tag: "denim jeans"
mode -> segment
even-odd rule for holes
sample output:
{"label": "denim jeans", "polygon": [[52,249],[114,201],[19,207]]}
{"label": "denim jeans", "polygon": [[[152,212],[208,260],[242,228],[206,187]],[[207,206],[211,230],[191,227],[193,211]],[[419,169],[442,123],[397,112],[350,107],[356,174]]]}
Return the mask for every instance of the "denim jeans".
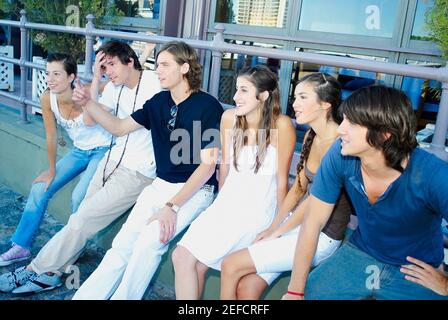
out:
{"label": "denim jeans", "polygon": [[75,147],[56,163],[56,173],[54,179],[47,190],[48,191],[44,191],[45,183],[41,182],[33,183],[25,208],[18,226],[12,238],[12,242],[26,248],[31,248],[34,238],[47,207],[49,201],[57,191],[77,176],[84,171],[78,183],[72,193],[72,212],[76,212],[85,195],[90,182],[95,172],[99,162],[103,157],[108,148],[104,146],[88,150],[82,150]]}
{"label": "denim jeans", "polygon": [[306,287],[306,299],[315,300],[350,300],[370,298],[381,300],[431,300],[446,299],[446,297],[441,296],[429,289],[409,281],[404,278],[404,274],[400,272],[400,267],[382,263],[361,250],[351,243],[347,242],[331,257],[322,263],[310,273]]}

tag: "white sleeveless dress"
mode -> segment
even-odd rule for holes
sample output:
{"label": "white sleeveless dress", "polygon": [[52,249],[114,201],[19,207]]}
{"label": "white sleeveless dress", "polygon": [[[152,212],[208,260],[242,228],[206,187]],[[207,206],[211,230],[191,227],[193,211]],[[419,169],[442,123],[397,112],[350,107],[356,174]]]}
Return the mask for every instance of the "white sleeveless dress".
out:
{"label": "white sleeveless dress", "polygon": [[[231,161],[228,175],[222,188],[212,205],[208,208],[195,219],[188,230],[178,244],[188,249],[199,261],[216,270],[221,270],[221,263],[224,257],[237,250],[248,247],[254,240],[257,234],[269,227],[276,212],[277,206],[277,149],[269,144],[264,161],[257,174],[253,173],[256,156],[257,146],[247,146],[243,147],[238,158],[238,172]],[[233,159],[232,153],[229,159]],[[233,148],[229,149],[233,153]]]}

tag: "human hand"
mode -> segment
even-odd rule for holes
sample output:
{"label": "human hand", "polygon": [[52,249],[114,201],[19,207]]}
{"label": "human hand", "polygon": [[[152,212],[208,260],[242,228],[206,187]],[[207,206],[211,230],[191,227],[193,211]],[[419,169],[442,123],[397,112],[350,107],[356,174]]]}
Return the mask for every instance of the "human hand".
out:
{"label": "human hand", "polygon": [[256,237],[254,241],[254,243],[259,241],[271,239],[279,237],[277,234],[275,229],[271,227],[269,227],[269,228],[259,233]]}
{"label": "human hand", "polygon": [[446,296],[448,295],[448,279],[443,270],[443,268],[436,269],[430,265],[412,257],[407,257],[407,260],[413,264],[407,265],[402,265],[400,271],[406,275],[405,278],[407,280],[421,285],[441,295]]}
{"label": "human hand", "polygon": [[149,219],[148,224],[156,220],[160,221],[159,222],[160,230],[160,243],[167,243],[174,236],[176,228],[177,217],[175,212],[167,206],[165,206]]}
{"label": "human hand", "polygon": [[33,183],[36,183],[41,182],[45,183],[44,191],[47,191],[49,187],[54,179],[55,175],[55,172],[52,170],[47,170],[43,172],[40,175],[34,179]]}
{"label": "human hand", "polygon": [[80,81],[78,77],[75,82],[75,89],[73,90],[72,99],[76,106],[77,105],[83,107],[85,107],[90,99],[91,99],[91,95],[90,90],[89,88],[83,86]]}
{"label": "human hand", "polygon": [[103,51],[99,51],[96,55],[94,65],[94,70],[93,79],[99,81],[105,73],[105,66],[106,58],[105,60],[106,55]]}

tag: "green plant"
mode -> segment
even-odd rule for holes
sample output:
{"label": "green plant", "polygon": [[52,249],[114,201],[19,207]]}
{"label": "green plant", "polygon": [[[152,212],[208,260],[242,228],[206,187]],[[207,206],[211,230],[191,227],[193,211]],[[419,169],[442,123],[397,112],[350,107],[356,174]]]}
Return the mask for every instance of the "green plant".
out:
{"label": "green plant", "polygon": [[[20,16],[20,9],[24,8],[27,12],[27,20],[38,23],[84,27],[87,22],[86,17],[89,13],[95,16],[94,25],[100,29],[106,23],[113,23],[117,16],[123,16],[122,12],[116,8],[114,1],[106,0],[9,0],[0,0],[0,10],[4,10],[17,20]],[[48,52],[61,52],[70,54],[77,59],[78,63],[83,63],[85,56],[85,37],[83,36],[65,33],[34,30],[30,33],[34,43],[38,45]]]}
{"label": "green plant", "polygon": [[445,61],[448,60],[448,0],[434,0],[434,4],[426,13],[426,25],[430,32],[431,36],[440,48],[443,57]]}

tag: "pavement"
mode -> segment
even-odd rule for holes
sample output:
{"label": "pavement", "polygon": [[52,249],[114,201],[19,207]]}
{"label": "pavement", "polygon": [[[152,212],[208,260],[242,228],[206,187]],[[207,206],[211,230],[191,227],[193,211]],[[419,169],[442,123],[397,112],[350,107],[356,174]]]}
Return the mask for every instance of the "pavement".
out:
{"label": "pavement", "polygon": [[[93,242],[89,242],[85,251],[75,264],[80,269],[71,269],[62,279],[64,284],[60,287],[56,289],[26,296],[18,296],[7,293],[0,293],[0,300],[70,300],[74,294],[76,286],[84,281],[95,269],[99,264],[105,253],[103,249],[97,246]],[[0,184],[0,252],[6,251],[10,246],[10,238],[19,222],[27,198],[19,194],[15,193],[4,185]],[[32,256],[34,257],[50,238],[64,226],[53,218],[50,214],[46,213],[32,248]],[[171,300],[175,298],[174,289],[158,281],[155,281],[149,285],[143,298],[145,300]],[[2,274],[29,263],[29,261],[24,261],[5,267],[0,267],[0,274]]]}

